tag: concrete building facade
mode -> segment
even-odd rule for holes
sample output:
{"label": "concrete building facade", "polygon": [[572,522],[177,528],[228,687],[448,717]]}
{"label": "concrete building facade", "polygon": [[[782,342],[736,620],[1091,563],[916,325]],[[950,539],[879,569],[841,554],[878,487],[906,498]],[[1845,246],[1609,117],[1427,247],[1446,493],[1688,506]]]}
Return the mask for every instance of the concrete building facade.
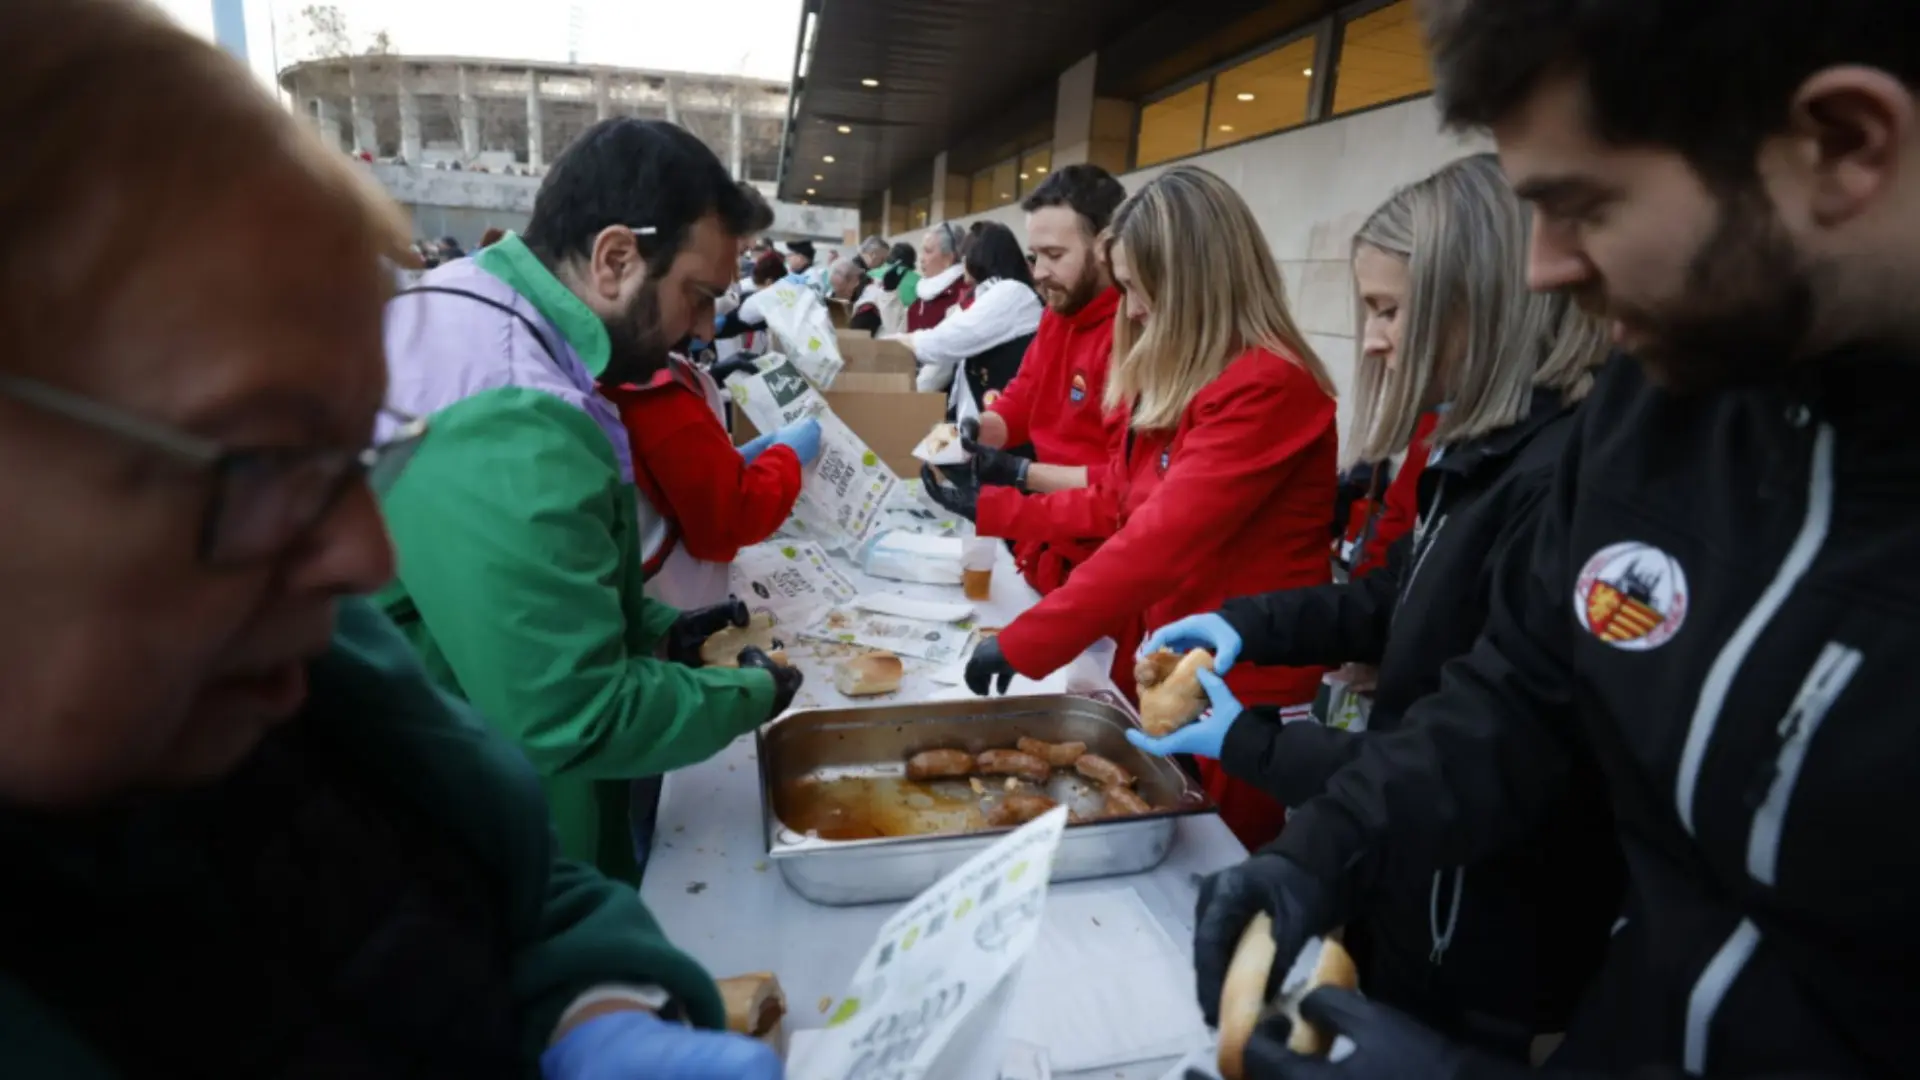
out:
{"label": "concrete building facade", "polygon": [[[489,227],[522,228],[547,165],[588,126],[612,116],[630,116],[676,122],[702,139],[738,179],[752,182],[772,199],[788,100],[785,83],[736,77],[565,64],[542,64],[472,58],[374,55],[309,61],[286,68],[279,77],[295,108],[312,121],[328,143],[344,153],[371,156],[376,177],[414,215],[417,233],[424,237],[452,236],[470,245]],[[776,201],[776,238],[844,242],[858,223],[854,210]]]}

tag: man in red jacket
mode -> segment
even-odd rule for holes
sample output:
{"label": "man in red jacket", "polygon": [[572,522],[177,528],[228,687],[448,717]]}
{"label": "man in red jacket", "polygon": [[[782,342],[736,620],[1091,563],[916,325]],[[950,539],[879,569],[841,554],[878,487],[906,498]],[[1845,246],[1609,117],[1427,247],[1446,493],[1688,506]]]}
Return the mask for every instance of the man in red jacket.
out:
{"label": "man in red jacket", "polygon": [[[1024,202],[1036,284],[1048,309],[1015,377],[1002,394],[988,395],[977,431],[966,444],[973,456],[969,474],[945,479],[926,475],[928,493],[950,509],[976,520],[981,534],[1012,539],[1016,560],[1027,580],[1044,596],[1062,585],[1073,567],[1090,555],[1095,542],[1027,534],[1015,520],[1022,493],[1049,493],[1091,486],[1110,458],[1110,429],[1102,406],[1119,294],[1096,250],[1095,240],[1125,197],[1125,190],[1109,172],[1095,165],[1071,165],[1052,174]],[[1033,460],[1006,450],[1032,444]]]}

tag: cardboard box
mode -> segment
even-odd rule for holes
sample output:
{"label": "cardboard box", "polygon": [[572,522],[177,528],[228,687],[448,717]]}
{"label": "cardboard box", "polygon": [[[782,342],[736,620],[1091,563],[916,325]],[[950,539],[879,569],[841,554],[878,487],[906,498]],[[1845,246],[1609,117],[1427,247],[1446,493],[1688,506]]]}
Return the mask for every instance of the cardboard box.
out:
{"label": "cardboard box", "polygon": [[[902,480],[918,477],[920,463],[911,453],[931,428],[945,419],[946,393],[921,393],[914,388],[917,365],[910,350],[896,341],[875,339],[860,332],[843,332],[837,336],[845,366],[824,396],[835,414],[866,442]],[[759,434],[737,408],[734,412],[733,436],[737,445],[743,444]]]}
{"label": "cardboard box", "polygon": [[[834,413],[869,445],[902,480],[919,477],[920,464],[911,452],[933,427],[945,419],[947,394],[912,392],[910,380],[906,391],[841,390],[829,391],[824,395]],[[743,445],[760,434],[739,408],[734,408],[732,434],[736,445]]]}

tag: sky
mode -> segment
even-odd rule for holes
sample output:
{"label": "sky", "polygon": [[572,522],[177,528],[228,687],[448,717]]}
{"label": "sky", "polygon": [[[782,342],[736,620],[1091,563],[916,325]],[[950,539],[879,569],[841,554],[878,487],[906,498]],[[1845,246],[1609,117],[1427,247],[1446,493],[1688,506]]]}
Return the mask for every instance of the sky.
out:
{"label": "sky", "polygon": [[[321,0],[339,9],[357,47],[384,28],[400,53],[565,62],[577,47],[579,62],[778,79],[791,78],[801,0]],[[302,58],[302,10],[315,0],[246,0],[250,61],[264,81],[271,83],[276,43],[282,67]],[[156,0],[189,29],[211,36],[211,0]]]}

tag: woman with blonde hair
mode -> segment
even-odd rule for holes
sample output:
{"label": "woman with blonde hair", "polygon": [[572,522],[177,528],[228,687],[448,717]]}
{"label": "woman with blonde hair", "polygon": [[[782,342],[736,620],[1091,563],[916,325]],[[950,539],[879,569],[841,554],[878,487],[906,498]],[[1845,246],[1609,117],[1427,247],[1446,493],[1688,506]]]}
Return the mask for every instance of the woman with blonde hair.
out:
{"label": "woman with blonde hair", "polygon": [[[1375,664],[1380,672],[1367,733],[1308,724],[1280,725],[1210,680],[1213,709],[1203,720],[1162,740],[1136,739],[1155,753],[1204,753],[1294,807],[1317,795],[1366,740],[1395,730],[1412,702],[1440,688],[1442,666],[1469,651],[1481,631],[1501,568],[1524,568],[1532,528],[1581,401],[1609,350],[1601,323],[1581,313],[1567,296],[1530,293],[1525,279],[1530,217],[1489,154],[1459,160],[1395,194],[1358,230],[1352,250],[1362,335],[1351,458],[1378,461],[1406,449],[1423,412],[1442,410],[1421,491],[1419,525],[1391,550],[1387,567],[1352,583],[1250,596],[1155,632],[1147,647],[1212,649],[1219,672],[1238,671],[1236,661],[1263,664]],[[1579,994],[1598,967],[1620,906],[1623,877],[1603,798],[1595,787],[1568,790],[1553,829],[1487,863],[1437,870],[1418,851],[1390,852],[1364,921],[1348,928],[1366,991],[1465,1041],[1524,1060],[1536,1036],[1562,1031]],[[1271,856],[1254,859],[1239,872],[1287,873],[1294,864]]]}
{"label": "woman with blonde hair", "polygon": [[[1132,689],[1133,649],[1148,629],[1184,615],[1212,610],[1235,595],[1324,584],[1330,579],[1325,526],[1334,498],[1337,448],[1333,383],[1289,315],[1281,278],[1257,222],[1239,193],[1205,169],[1182,165],[1149,182],[1118,208],[1104,240],[1105,255],[1124,298],[1116,322],[1106,398],[1114,437],[1109,468],[1091,488],[1023,497],[1013,519],[1016,536],[1104,542],[1060,587],[975,652],[966,677],[977,694],[996,681],[1003,692],[1014,673],[1041,679],[1105,636],[1120,643],[1115,682]],[[1232,782],[1210,761],[1201,769],[1228,825],[1251,847],[1273,838],[1285,817],[1283,807],[1254,787]],[[1246,699],[1277,707],[1304,707],[1316,693],[1320,667],[1244,665],[1228,681]]]}

